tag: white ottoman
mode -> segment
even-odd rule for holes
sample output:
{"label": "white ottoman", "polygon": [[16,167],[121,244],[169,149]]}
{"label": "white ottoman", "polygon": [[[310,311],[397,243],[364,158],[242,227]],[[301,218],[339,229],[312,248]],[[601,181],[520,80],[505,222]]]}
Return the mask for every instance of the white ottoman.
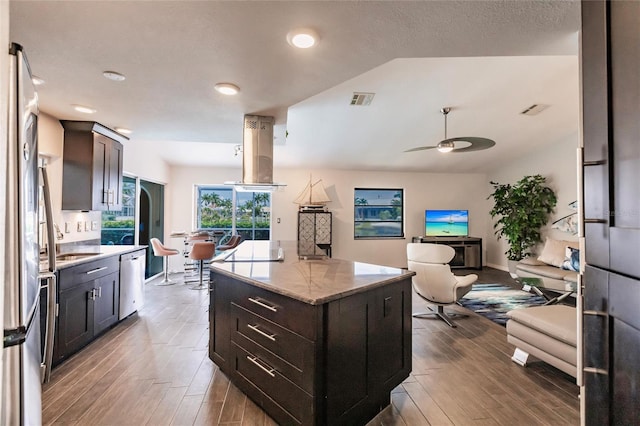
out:
{"label": "white ottoman", "polygon": [[526,365],[529,354],[548,363],[574,377],[577,375],[577,353],[576,349],[577,335],[577,313],[575,307],[563,305],[548,305],[511,310],[507,314],[509,318],[506,325],[508,342],[516,346],[516,350],[512,359],[522,365]]}

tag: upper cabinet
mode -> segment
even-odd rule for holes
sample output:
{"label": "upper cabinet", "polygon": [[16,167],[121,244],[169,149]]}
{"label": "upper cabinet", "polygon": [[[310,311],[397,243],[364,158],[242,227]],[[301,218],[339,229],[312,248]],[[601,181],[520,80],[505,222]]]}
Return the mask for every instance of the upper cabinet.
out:
{"label": "upper cabinet", "polygon": [[61,123],[64,129],[63,174],[62,210],[98,210],[107,211],[120,210],[122,206],[123,162],[123,143],[128,138],[96,122],[80,121],[63,121]]}

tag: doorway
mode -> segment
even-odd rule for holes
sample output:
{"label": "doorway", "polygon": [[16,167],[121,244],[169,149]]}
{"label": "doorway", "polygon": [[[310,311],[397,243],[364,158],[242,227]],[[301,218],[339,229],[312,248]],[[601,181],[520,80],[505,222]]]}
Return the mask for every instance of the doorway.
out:
{"label": "doorway", "polygon": [[150,241],[153,238],[157,238],[164,243],[164,186],[160,184],[147,181],[141,179],[140,183],[139,204],[140,208],[139,233],[139,245],[148,245],[146,259],[145,278],[149,278],[163,272],[163,258],[154,256]]}

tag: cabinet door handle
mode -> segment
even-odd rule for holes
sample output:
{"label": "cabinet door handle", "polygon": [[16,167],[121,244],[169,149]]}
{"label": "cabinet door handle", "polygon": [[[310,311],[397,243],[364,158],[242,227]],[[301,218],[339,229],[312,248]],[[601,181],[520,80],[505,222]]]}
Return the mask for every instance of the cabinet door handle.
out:
{"label": "cabinet door handle", "polygon": [[276,341],[275,334],[268,334],[264,332],[258,328],[260,326],[256,325],[247,324],[247,327],[257,333],[269,339],[270,340],[275,342]]}
{"label": "cabinet door handle", "polygon": [[96,300],[95,289],[93,289],[89,292],[88,293],[88,298],[91,300]]}
{"label": "cabinet door handle", "polygon": [[107,190],[103,190],[102,193],[103,193],[102,200],[102,204],[108,204],[108,192]]}
{"label": "cabinet door handle", "polygon": [[104,267],[102,267],[91,270],[86,272],[87,276],[88,275],[102,271],[108,269],[108,267],[106,266]]}
{"label": "cabinet door handle", "polygon": [[583,370],[583,372],[588,373],[592,373],[602,375],[608,375],[608,371],[604,369],[592,367],[584,367]]}
{"label": "cabinet door handle", "polygon": [[100,298],[102,297],[102,289],[100,286],[97,290],[97,297]]}
{"label": "cabinet door handle", "polygon": [[584,310],[583,313],[583,315],[596,316],[608,317],[608,313],[603,311],[588,310]]}
{"label": "cabinet door handle", "polygon": [[248,300],[255,304],[256,304],[273,312],[277,312],[277,308],[269,305],[256,298],[253,298],[249,297]]}
{"label": "cabinet door handle", "polygon": [[274,373],[275,369],[269,367],[269,366],[265,367],[259,362],[257,357],[252,357],[247,355],[247,359],[266,373],[272,377],[276,377]]}

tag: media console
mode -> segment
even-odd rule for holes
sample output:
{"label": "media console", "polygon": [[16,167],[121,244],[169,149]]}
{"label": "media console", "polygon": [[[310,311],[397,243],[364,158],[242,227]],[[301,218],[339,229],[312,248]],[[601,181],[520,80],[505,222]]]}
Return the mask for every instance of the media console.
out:
{"label": "media console", "polygon": [[452,247],[455,251],[455,255],[449,264],[453,268],[482,269],[482,238],[472,237],[435,237],[419,236],[411,238],[413,243],[424,243],[443,244]]}

